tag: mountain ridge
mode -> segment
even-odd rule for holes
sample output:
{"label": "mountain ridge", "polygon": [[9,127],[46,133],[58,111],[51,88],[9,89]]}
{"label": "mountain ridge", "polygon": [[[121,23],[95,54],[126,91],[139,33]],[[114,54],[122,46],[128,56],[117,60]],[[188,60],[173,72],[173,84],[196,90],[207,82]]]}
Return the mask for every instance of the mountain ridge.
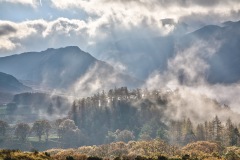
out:
{"label": "mountain ridge", "polygon": [[24,85],[20,82],[13,76],[12,75],[1,72],[0,73],[0,92],[9,93],[18,93],[27,91],[31,91],[31,88]]}
{"label": "mountain ridge", "polygon": [[[38,83],[39,85],[54,89],[69,89],[76,83],[87,77],[86,83],[90,84],[91,80],[97,83],[92,77],[94,77],[102,83],[107,83],[106,78],[111,79],[109,82],[116,86],[117,82],[121,81],[120,85],[127,85],[132,83],[132,85],[136,85],[137,80],[130,76],[125,73],[120,72],[106,62],[98,60],[90,54],[81,50],[78,46],[68,46],[64,47],[55,49],[51,48],[40,52],[27,52],[20,54],[7,57],[0,58],[0,71],[8,73],[13,75],[22,80],[29,80]],[[94,72],[91,77],[88,77],[89,72]],[[135,82],[128,82],[132,80]],[[80,85],[86,85],[85,83]],[[115,79],[113,78],[115,75]]]}

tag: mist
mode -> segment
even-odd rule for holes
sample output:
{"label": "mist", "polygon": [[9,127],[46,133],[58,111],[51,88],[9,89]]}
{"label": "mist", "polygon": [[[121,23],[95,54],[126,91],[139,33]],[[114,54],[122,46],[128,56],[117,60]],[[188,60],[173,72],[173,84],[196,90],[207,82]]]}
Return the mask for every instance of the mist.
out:
{"label": "mist", "polygon": [[[239,89],[240,83],[238,82],[229,84],[223,83],[209,83],[208,80],[210,64],[208,63],[210,58],[216,54],[218,54],[218,51],[221,46],[222,42],[221,40],[211,40],[211,43],[198,39],[193,42],[189,48],[185,48],[182,50],[175,45],[175,49],[177,52],[174,57],[170,58],[167,65],[167,70],[162,72],[154,71],[149,77],[146,82],[141,88],[147,88],[151,90],[157,89],[161,89],[171,91],[175,91],[178,93],[177,96],[173,94],[170,98],[170,107],[165,113],[167,117],[172,117],[175,119],[180,119],[183,117],[187,117],[191,118],[194,122],[200,122],[206,120],[215,115],[218,115],[220,119],[225,121],[231,117],[238,124],[238,117],[240,112],[239,107],[239,100],[236,96],[240,94]],[[215,106],[219,104],[223,108],[230,108],[230,110],[220,110]],[[209,98],[215,101],[211,101],[207,100]],[[220,68],[218,72],[221,72]]]}

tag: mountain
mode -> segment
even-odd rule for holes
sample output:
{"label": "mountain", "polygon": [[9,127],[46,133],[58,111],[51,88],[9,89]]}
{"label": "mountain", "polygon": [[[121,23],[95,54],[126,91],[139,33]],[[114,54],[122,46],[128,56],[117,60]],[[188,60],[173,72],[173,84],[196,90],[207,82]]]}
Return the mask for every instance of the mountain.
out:
{"label": "mountain", "polygon": [[[217,48],[213,55],[209,55],[206,59],[207,64],[209,65],[209,69],[206,73],[206,79],[211,83],[234,83],[240,80],[240,25],[240,21],[236,22],[228,22],[223,23],[223,26],[211,25],[206,26],[200,29],[186,35],[182,37],[178,40],[177,48],[183,50],[196,44],[195,42],[202,42],[207,43],[210,47]],[[217,47],[216,43],[218,43],[219,47]]]}
{"label": "mountain", "polygon": [[[140,34],[133,37],[128,37],[124,39],[112,41],[107,50],[115,51],[110,56],[106,54],[107,59],[113,57],[128,67],[129,71],[135,76],[141,79],[147,79],[153,72],[157,71],[163,73],[168,70],[169,60],[174,59],[177,55],[181,54],[191,48],[200,46],[204,44],[208,47],[214,49],[214,53],[210,55],[208,52],[207,48],[202,47],[202,51],[197,50],[200,54],[204,54],[204,60],[209,67],[205,72],[205,78],[210,83],[234,83],[240,81],[240,21],[236,22],[229,21],[219,25],[207,25],[195,31],[183,34],[170,34],[170,35],[152,38],[147,38]],[[166,23],[171,22],[170,20],[166,20]]]}
{"label": "mountain", "polygon": [[0,58],[0,71],[11,74],[17,77],[18,79],[31,81],[36,84],[46,87],[50,89],[67,89],[71,88],[76,89],[72,86],[81,85],[81,88],[89,89],[94,88],[102,88],[114,85],[125,85],[134,86],[138,84],[136,79],[124,73],[118,71],[108,64],[102,61],[98,60],[89,54],[83,51],[79,48],[75,46],[67,46],[69,47],[54,49],[48,49],[44,51],[40,52],[29,52]]}
{"label": "mountain", "polygon": [[0,72],[0,92],[9,93],[18,93],[22,92],[31,91],[31,88],[24,85],[20,82],[14,77],[11,75]]}
{"label": "mountain", "polygon": [[[106,44],[100,44],[101,48],[94,52],[103,54],[104,59],[111,59],[114,61],[120,62],[128,68],[128,72],[131,76],[123,72],[117,70],[108,64],[95,58],[77,47],[73,46],[55,49],[50,49],[40,52],[29,52],[0,58],[0,71],[10,74],[21,80],[28,80],[29,82],[54,89],[58,88],[76,90],[84,89],[86,90],[112,87],[116,85],[130,86],[135,87],[140,83],[135,77],[145,81],[154,71],[165,72],[168,68],[169,60],[175,57],[178,53],[194,46],[198,42],[203,42],[213,47],[216,46],[215,42],[220,42],[219,47],[214,54],[210,56],[206,56],[205,60],[209,67],[205,74],[207,81],[211,83],[233,83],[240,80],[240,31],[240,21],[236,22],[227,22],[220,25],[207,25],[193,32],[187,33],[180,35],[179,34],[150,38],[144,38],[144,35],[138,34],[134,37],[128,37],[114,40]],[[170,23],[172,21],[167,20],[166,23]]]}

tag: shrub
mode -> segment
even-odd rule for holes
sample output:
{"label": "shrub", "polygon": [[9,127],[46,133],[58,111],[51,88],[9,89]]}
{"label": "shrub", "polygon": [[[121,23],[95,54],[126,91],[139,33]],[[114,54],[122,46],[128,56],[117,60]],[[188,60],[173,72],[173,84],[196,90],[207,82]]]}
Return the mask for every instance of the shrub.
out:
{"label": "shrub", "polygon": [[50,153],[46,152],[43,153],[48,157],[50,157]]}
{"label": "shrub", "polygon": [[30,151],[33,152],[36,156],[39,152],[37,151],[39,150],[33,149]]}
{"label": "shrub", "polygon": [[190,159],[190,155],[187,154],[183,156],[182,159],[183,160],[189,160]]}
{"label": "shrub", "polygon": [[67,160],[73,160],[75,159],[71,156],[67,156],[66,159]]}
{"label": "shrub", "polygon": [[86,159],[88,160],[102,160],[102,158],[94,156],[95,157],[91,157],[91,156]]}
{"label": "shrub", "polygon": [[200,141],[192,143],[191,143],[186,146],[182,148],[182,152],[183,154],[187,154],[191,156],[193,158],[197,158],[202,159],[206,157],[219,157],[219,155],[221,155],[223,148],[217,143],[205,141]]}
{"label": "shrub", "polygon": [[158,160],[168,160],[168,158],[164,156],[158,156]]}

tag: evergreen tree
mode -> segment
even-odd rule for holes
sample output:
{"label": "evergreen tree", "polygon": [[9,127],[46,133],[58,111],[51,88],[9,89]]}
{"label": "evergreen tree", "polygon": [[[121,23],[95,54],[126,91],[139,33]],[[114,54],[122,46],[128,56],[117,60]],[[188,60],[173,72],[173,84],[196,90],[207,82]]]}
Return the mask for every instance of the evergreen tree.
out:
{"label": "evergreen tree", "polygon": [[205,133],[204,126],[202,124],[198,124],[196,130],[196,139],[199,141],[204,141],[205,139]]}
{"label": "evergreen tree", "polygon": [[231,119],[228,119],[225,126],[224,131],[223,139],[224,143],[224,145],[229,146],[233,144],[234,127],[232,122]]}
{"label": "evergreen tree", "polygon": [[213,132],[214,140],[217,141],[221,141],[222,131],[223,128],[221,122],[218,117],[217,115],[212,122],[213,128]]}
{"label": "evergreen tree", "polygon": [[193,131],[193,128],[191,120],[188,118],[186,122],[185,120],[184,129],[184,135],[183,139],[184,137],[183,141],[183,144],[187,144],[196,140],[196,137]]}

